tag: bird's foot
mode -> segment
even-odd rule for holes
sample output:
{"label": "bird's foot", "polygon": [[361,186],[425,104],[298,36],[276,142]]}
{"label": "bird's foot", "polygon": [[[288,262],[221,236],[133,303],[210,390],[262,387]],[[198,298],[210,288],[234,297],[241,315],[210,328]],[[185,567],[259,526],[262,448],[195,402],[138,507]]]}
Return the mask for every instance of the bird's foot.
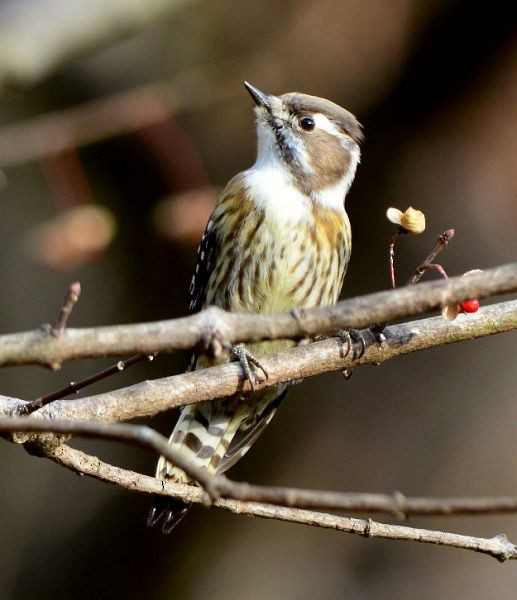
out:
{"label": "bird's foot", "polygon": [[386,335],[384,334],[385,324],[381,323],[375,323],[369,327],[369,331],[379,345],[382,345],[386,340]]}
{"label": "bird's foot", "polygon": [[[352,329],[348,330],[339,330],[336,335],[341,339],[345,349],[343,357],[346,358],[352,350],[353,360],[357,360],[363,356],[366,348],[366,343],[363,334],[359,330]],[[352,377],[353,371],[353,367],[347,367],[342,372],[344,378],[348,380]]]}
{"label": "bird's foot", "polygon": [[[345,347],[344,358],[346,358],[351,350],[353,361],[358,360],[363,356],[367,346],[363,332],[353,329],[348,330],[341,330],[337,332],[337,336],[341,339]],[[375,342],[381,345],[386,341],[386,337],[383,332],[386,325],[375,323],[368,328],[367,332],[374,338]],[[353,373],[353,367],[347,367],[342,372],[345,379],[350,379]]]}
{"label": "bird's foot", "polygon": [[347,357],[352,350],[352,360],[359,360],[363,355],[366,348],[366,344],[363,333],[361,331],[354,329],[347,330],[341,330],[336,333],[343,343],[345,348],[344,357]]}
{"label": "bird's foot", "polygon": [[[268,379],[269,375],[266,369],[258,359],[242,345],[238,345],[231,348],[231,353],[239,362],[243,370],[245,375],[249,382],[252,390],[255,390],[257,383],[262,383]],[[262,377],[258,374],[258,370],[262,371],[264,377]]]}

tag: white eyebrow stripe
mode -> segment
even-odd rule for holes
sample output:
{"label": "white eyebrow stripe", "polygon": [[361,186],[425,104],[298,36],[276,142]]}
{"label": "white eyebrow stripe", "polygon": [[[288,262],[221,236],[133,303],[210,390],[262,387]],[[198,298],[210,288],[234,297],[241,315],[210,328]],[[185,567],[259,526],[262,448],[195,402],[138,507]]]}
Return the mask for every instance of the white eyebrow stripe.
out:
{"label": "white eyebrow stripe", "polygon": [[323,130],[332,135],[337,136],[343,135],[337,126],[327,118],[324,114],[320,113],[316,113],[312,115],[312,116],[317,128]]}

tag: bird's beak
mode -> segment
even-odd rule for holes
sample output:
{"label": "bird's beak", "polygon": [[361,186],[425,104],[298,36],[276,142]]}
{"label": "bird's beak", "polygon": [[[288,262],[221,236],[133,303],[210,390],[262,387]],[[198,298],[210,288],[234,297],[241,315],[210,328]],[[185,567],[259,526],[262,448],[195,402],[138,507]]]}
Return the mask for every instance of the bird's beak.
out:
{"label": "bird's beak", "polygon": [[271,106],[271,96],[261,91],[249,83],[244,80],[244,85],[247,90],[251,96],[256,105],[260,107],[263,107],[269,110]]}

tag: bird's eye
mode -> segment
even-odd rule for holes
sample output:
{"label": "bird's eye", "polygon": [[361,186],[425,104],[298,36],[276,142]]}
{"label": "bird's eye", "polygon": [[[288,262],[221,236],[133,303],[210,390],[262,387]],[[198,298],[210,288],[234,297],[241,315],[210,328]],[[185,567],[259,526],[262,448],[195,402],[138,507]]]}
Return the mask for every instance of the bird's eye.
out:
{"label": "bird's eye", "polygon": [[315,126],[315,120],[310,117],[303,117],[299,120],[299,124],[301,128],[305,131],[310,131],[314,130]]}

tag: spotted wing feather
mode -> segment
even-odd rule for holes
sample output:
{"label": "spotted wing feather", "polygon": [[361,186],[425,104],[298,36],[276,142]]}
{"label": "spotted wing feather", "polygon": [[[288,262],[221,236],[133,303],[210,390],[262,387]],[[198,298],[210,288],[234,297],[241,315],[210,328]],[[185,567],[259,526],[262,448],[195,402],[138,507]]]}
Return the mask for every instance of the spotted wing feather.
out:
{"label": "spotted wing feather", "polygon": [[[194,270],[191,281],[189,291],[189,298],[188,311],[190,315],[198,312],[204,307],[209,277],[212,272],[216,258],[219,244],[216,230],[213,226],[212,220],[209,220],[199,245]],[[193,352],[188,352],[186,358],[186,366],[187,370],[191,371],[195,369],[197,358],[197,353]]]}

